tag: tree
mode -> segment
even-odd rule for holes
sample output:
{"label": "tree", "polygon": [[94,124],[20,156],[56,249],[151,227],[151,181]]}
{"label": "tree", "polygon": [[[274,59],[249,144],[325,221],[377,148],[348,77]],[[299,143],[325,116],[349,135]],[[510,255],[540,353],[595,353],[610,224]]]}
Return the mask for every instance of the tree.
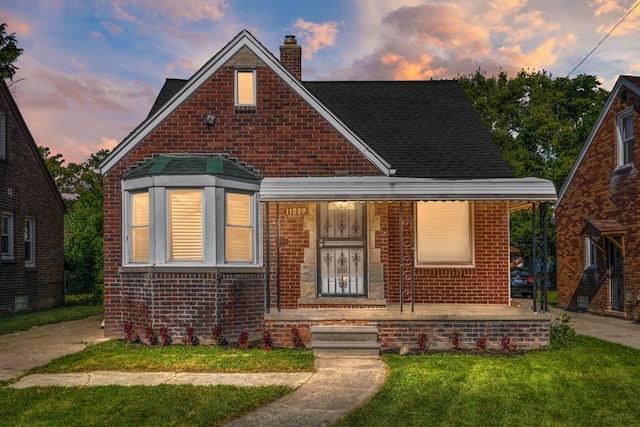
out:
{"label": "tree", "polygon": [[102,295],[103,273],[103,183],[102,176],[96,171],[99,165],[109,153],[105,149],[91,155],[88,160],[80,164],[72,163],[64,167],[65,160],[61,154],[52,155],[49,149],[45,147],[39,147],[46,164],[57,185],[59,191],[65,195],[65,202],[67,209],[64,221],[65,268],[67,272],[67,291],[73,294],[93,294],[96,300],[100,302]]}
{"label": "tree", "polygon": [[[580,75],[574,78],[554,78],[545,71],[532,72],[523,70],[510,79],[505,71],[489,78],[479,69],[474,75],[459,77],[459,81],[487,129],[508,163],[516,177],[537,177],[552,180],[557,190],[561,188],[569,172],[598,117],[610,93],[600,86],[596,76]],[[511,245],[517,247],[524,258],[531,254],[532,247],[531,212],[518,212],[511,215]],[[555,254],[555,228],[548,224],[548,234],[551,259]]]}
{"label": "tree", "polygon": [[554,78],[545,71],[532,72],[522,71],[510,79],[504,71],[488,79],[479,69],[473,76],[459,77],[459,81],[517,178],[531,176],[551,180],[560,189],[598,116],[609,94],[601,85],[595,76],[581,75],[574,78]]}
{"label": "tree", "polygon": [[2,23],[0,26],[0,78],[13,80],[12,79],[15,73],[18,69],[14,64],[17,59],[22,53],[23,49],[17,47],[17,42],[15,37],[15,33],[7,34],[6,31],[6,23]]}

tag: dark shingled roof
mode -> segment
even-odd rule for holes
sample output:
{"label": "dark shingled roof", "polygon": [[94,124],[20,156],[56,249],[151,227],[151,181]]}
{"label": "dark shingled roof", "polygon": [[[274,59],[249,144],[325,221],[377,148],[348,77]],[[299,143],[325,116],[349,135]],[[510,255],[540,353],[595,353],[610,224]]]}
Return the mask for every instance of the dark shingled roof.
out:
{"label": "dark shingled roof", "polygon": [[[301,83],[338,118],[368,145],[377,152],[397,170],[396,176],[453,179],[514,178],[512,172],[482,123],[463,90],[456,80],[442,81],[312,81]],[[187,80],[167,79],[150,112],[149,117],[186,84]]]}
{"label": "dark shingled roof", "polygon": [[233,161],[219,156],[190,155],[170,156],[159,155],[147,160],[143,163],[125,174],[125,178],[133,178],[145,176],[160,175],[213,175],[226,176],[243,179],[255,180],[259,179],[258,174],[248,170],[237,163]]}
{"label": "dark shingled roof", "polygon": [[150,117],[176,93],[186,84],[188,80],[167,78],[151,109],[147,118]]}
{"label": "dark shingled roof", "polygon": [[443,81],[368,81],[304,82],[307,88],[366,143],[383,156],[397,171],[396,176],[453,179],[512,178],[513,174],[473,108],[468,98],[456,80]]}

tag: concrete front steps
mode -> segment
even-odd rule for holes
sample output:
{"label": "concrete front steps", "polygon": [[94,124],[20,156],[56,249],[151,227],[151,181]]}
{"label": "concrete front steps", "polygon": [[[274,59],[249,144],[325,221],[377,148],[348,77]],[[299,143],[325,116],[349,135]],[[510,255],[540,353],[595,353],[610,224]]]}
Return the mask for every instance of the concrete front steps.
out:
{"label": "concrete front steps", "polygon": [[378,341],[378,330],[374,327],[319,326],[311,326],[312,349],[315,356],[379,356],[381,347]]}

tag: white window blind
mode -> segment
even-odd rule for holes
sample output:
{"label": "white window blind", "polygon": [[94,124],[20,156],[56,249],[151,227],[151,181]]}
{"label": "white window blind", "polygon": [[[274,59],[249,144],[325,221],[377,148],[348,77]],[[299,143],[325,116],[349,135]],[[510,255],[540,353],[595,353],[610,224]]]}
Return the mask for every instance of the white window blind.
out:
{"label": "white window blind", "polygon": [[470,205],[465,201],[455,201],[451,202],[418,202],[416,217],[417,264],[470,264],[472,260],[472,249]]}
{"label": "white window blind", "polygon": [[234,193],[228,192],[226,195],[226,202],[225,257],[227,261],[246,262],[253,262],[253,231],[251,209],[251,196],[247,194]]}
{"label": "white window blind", "polygon": [[203,258],[203,225],[202,190],[169,190],[169,228],[170,252],[169,256],[172,261],[201,261]]}
{"label": "white window blind", "polygon": [[131,200],[132,206],[131,237],[132,241],[131,246],[131,260],[134,262],[143,262],[149,260],[149,192],[137,193],[132,195]]}

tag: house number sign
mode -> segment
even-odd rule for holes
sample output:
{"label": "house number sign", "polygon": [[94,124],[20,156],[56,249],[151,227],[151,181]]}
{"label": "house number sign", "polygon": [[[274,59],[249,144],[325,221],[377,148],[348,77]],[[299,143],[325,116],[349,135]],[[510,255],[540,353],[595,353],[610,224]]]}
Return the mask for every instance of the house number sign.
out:
{"label": "house number sign", "polygon": [[285,208],[284,211],[285,215],[289,217],[303,216],[307,213],[307,208],[305,207],[292,207],[290,208]]}

